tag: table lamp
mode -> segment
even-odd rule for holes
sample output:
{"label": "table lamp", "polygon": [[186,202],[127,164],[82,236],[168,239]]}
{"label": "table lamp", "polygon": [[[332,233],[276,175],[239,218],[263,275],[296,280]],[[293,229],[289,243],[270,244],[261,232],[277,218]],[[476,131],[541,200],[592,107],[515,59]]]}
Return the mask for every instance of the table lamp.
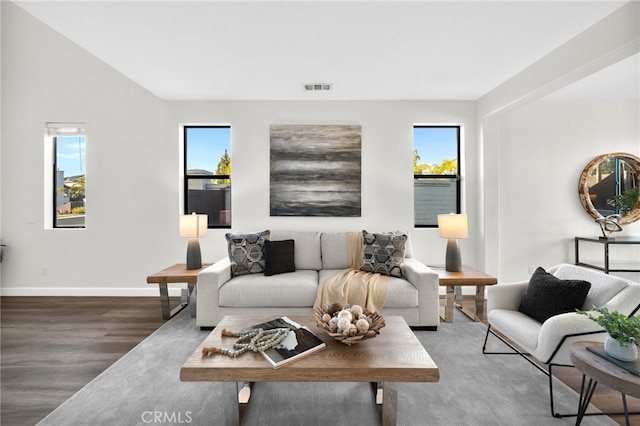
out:
{"label": "table lamp", "polygon": [[439,232],[439,236],[442,238],[447,238],[448,240],[446,252],[446,260],[445,267],[447,271],[458,272],[462,271],[460,250],[457,239],[460,238],[468,238],[468,231],[467,214],[441,214],[437,216]]}
{"label": "table lamp", "polygon": [[208,225],[208,218],[206,214],[196,214],[194,213],[190,215],[184,215],[180,217],[180,236],[189,238],[187,250],[186,265],[186,269],[190,270],[202,268],[201,253],[198,237],[206,236]]}

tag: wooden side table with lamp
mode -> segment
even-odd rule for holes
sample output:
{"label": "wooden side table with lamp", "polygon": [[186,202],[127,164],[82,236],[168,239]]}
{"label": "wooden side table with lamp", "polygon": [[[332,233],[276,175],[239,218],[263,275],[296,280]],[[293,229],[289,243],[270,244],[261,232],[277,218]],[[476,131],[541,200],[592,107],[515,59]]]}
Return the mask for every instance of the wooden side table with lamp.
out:
{"label": "wooden side table with lamp", "polygon": [[[185,263],[178,263],[153,274],[147,277],[147,284],[158,284],[160,292],[160,300],[163,319],[170,319],[188,305],[197,280],[197,274],[203,269],[211,265],[213,263],[204,263],[201,268],[195,269],[187,269]],[[188,283],[188,293],[187,300],[171,310],[167,284],[173,284],[174,283]]]}

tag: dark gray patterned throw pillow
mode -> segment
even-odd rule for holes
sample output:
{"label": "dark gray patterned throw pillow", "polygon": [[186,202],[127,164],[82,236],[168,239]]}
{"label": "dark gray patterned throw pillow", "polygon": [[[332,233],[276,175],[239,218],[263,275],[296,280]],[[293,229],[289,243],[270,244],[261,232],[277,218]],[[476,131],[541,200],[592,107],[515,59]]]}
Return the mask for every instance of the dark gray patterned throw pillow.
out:
{"label": "dark gray patterned throw pillow", "polygon": [[263,273],[265,268],[265,263],[263,250],[265,242],[270,236],[270,231],[266,230],[261,232],[251,233],[241,233],[235,234],[227,233],[226,238],[228,242],[228,252],[231,265],[231,277],[248,274],[259,273]]}
{"label": "dark gray patterned throw pillow", "polygon": [[363,250],[363,262],[360,268],[362,271],[378,273],[399,278],[404,278],[403,266],[403,262],[405,255],[405,244],[408,238],[407,234],[401,233],[382,233],[384,234],[370,233],[363,229],[363,237],[364,241]]}

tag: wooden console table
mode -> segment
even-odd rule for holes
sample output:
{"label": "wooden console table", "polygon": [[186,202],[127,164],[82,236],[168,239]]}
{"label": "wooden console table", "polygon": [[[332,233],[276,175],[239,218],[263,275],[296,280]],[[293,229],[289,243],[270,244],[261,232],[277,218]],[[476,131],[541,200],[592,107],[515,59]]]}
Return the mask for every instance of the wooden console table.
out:
{"label": "wooden console table", "polygon": [[[446,286],[445,314],[443,318],[445,322],[452,322],[454,301],[457,308],[471,319],[480,322],[484,321],[484,314],[485,286],[497,284],[497,279],[483,272],[466,265],[462,265],[462,271],[458,272],[447,271],[444,265],[437,265],[435,266],[429,266],[439,275],[439,286]],[[476,286],[475,305],[475,312],[472,312],[463,307],[461,301],[461,290],[460,286]]]}
{"label": "wooden console table", "polygon": [[[197,274],[203,269],[211,265],[213,263],[203,263],[201,269],[187,270],[185,263],[179,263],[164,269],[147,277],[147,284],[159,284],[160,298],[163,319],[170,319],[188,305],[192,293],[197,280]],[[171,311],[167,285],[174,283],[188,283],[188,294],[187,301],[182,303]]]}
{"label": "wooden console table", "polygon": [[[619,237],[604,238],[592,237],[575,237],[575,264],[603,271],[607,274],[610,272],[640,272],[640,266],[637,268],[610,268],[609,251],[609,245],[640,245],[640,237],[630,236],[621,236]],[[604,267],[583,262],[580,261],[579,252],[579,241],[602,244],[604,249]]]}

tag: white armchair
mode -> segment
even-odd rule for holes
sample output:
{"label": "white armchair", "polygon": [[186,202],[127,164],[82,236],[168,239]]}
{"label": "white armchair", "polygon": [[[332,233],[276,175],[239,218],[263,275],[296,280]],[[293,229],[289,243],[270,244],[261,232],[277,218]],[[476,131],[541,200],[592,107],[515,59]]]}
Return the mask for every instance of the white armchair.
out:
{"label": "white armchair", "polygon": [[[511,348],[516,353],[521,355],[539,369],[549,376],[551,413],[555,418],[564,416],[554,412],[552,366],[572,366],[569,357],[569,348],[572,343],[578,341],[604,341],[606,334],[603,328],[585,316],[574,312],[566,313],[553,316],[541,323],[517,310],[529,282],[521,282],[501,284],[488,288],[487,299],[487,318],[489,324],[483,347],[483,354],[497,353],[486,351],[487,340],[490,334],[496,336]],[[616,310],[626,315],[636,315],[640,306],[640,284],[590,269],[568,264],[561,264],[548,269],[547,272],[560,279],[583,280],[592,284],[582,309],[591,310],[595,307],[605,306],[610,310]],[[540,364],[548,365],[548,371],[543,368]]]}

